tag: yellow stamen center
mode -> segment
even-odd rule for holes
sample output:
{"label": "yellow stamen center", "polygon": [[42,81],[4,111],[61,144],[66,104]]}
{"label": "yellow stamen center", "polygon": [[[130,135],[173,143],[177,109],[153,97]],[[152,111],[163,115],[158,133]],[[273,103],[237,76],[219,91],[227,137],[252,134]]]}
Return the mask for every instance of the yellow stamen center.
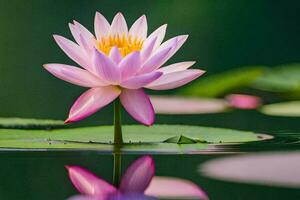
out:
{"label": "yellow stamen center", "polygon": [[99,41],[98,42],[98,46],[99,50],[103,52],[108,56],[112,47],[117,47],[122,55],[123,57],[129,54],[134,51],[140,51],[142,48],[144,40],[143,42],[143,40],[136,37],[134,39],[132,36],[128,36],[128,37],[125,35],[122,36],[116,35],[112,36],[108,36],[107,38],[103,38]]}

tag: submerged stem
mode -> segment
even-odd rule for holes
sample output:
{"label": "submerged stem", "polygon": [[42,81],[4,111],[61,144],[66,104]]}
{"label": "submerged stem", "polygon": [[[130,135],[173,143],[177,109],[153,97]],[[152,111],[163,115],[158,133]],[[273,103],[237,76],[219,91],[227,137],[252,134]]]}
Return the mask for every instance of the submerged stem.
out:
{"label": "submerged stem", "polygon": [[114,158],[113,180],[113,184],[115,187],[119,187],[120,182],[121,178],[121,163],[122,159],[121,158],[121,153],[119,152],[117,152],[113,154]]}
{"label": "submerged stem", "polygon": [[123,143],[122,133],[121,120],[121,104],[119,98],[115,100],[114,105],[114,144],[118,146],[122,145]]}

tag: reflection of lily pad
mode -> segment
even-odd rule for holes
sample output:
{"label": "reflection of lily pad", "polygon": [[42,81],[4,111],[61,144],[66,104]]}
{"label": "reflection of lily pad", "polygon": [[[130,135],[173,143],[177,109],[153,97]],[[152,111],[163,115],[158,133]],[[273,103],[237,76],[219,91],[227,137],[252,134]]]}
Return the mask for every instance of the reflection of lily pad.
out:
{"label": "reflection of lily pad", "polygon": [[156,113],[165,114],[194,114],[211,113],[215,113],[224,112],[228,107],[227,101],[220,99],[207,98],[203,98],[172,96],[151,96],[151,101],[154,107]]}
{"label": "reflection of lily pad", "polygon": [[188,86],[184,87],[179,93],[183,95],[194,96],[215,97],[218,97],[226,94],[231,92],[231,91],[239,89],[248,86],[253,83],[256,78],[263,74],[264,70],[264,66],[254,66],[252,67],[246,67],[235,69],[221,73],[202,78],[192,83]]}
{"label": "reflection of lily pad", "polygon": [[263,106],[260,111],[265,114],[268,115],[276,116],[293,117],[300,117],[300,101],[292,101],[288,102],[276,103]]}
{"label": "reflection of lily pad", "polygon": [[207,162],[200,166],[200,173],[206,176],[222,180],[246,183],[260,184],[265,185],[287,187],[300,188],[300,175],[299,171],[300,167],[300,152],[278,152],[274,153],[268,153],[252,154],[239,156],[235,156],[212,160]]}
{"label": "reflection of lily pad", "polygon": [[20,118],[0,118],[0,128],[5,128],[24,129],[46,129],[63,126],[64,125],[64,121],[58,120],[42,119],[38,119]]}
{"label": "reflection of lily pad", "polygon": [[[200,151],[208,148],[209,144],[200,143],[186,144],[166,143],[162,142],[171,137],[179,136],[183,135],[196,141],[199,140],[204,140],[211,144],[218,143],[236,143],[261,140],[256,134],[250,132],[217,128],[200,127],[196,126],[168,125],[156,125],[151,127],[147,127],[135,125],[129,125],[124,127],[124,139],[126,143],[121,150],[126,151],[133,151],[166,152],[172,152],[177,153],[181,152]],[[99,126],[97,127],[71,128],[67,129],[41,130],[24,130],[0,129],[0,147],[4,149],[13,149],[17,148],[26,149],[86,149],[95,150],[112,151],[114,146],[110,143],[113,139],[113,126]]]}
{"label": "reflection of lily pad", "polygon": [[253,87],[263,90],[274,92],[288,92],[299,91],[300,89],[300,64],[290,64],[288,65],[284,65],[268,70],[264,75],[259,77],[255,82]]}

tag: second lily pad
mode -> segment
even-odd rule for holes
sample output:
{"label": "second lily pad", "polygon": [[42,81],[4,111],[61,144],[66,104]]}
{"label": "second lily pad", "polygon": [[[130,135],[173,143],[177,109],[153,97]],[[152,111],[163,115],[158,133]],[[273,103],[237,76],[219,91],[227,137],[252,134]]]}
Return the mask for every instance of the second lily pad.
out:
{"label": "second lily pad", "polygon": [[288,102],[276,103],[263,106],[260,111],[265,114],[268,115],[276,116],[291,117],[300,117],[300,101],[292,101]]}
{"label": "second lily pad", "polygon": [[0,128],[4,128],[21,129],[49,129],[56,128],[64,126],[64,121],[60,120],[45,119],[41,119],[21,118],[6,118],[0,117]]}
{"label": "second lily pad", "polygon": [[294,64],[289,64],[278,66],[274,68],[267,70],[267,71],[264,75],[257,78],[254,83],[253,87],[257,89],[273,92],[285,93],[294,92],[299,92],[300,88],[300,66],[299,62]]}
{"label": "second lily pad", "polygon": [[232,91],[246,87],[250,85],[260,76],[264,73],[265,67],[263,66],[250,66],[234,69],[224,72],[206,77],[207,78],[202,78],[194,82],[180,90],[179,94],[188,96],[209,97],[219,97],[232,92]]}

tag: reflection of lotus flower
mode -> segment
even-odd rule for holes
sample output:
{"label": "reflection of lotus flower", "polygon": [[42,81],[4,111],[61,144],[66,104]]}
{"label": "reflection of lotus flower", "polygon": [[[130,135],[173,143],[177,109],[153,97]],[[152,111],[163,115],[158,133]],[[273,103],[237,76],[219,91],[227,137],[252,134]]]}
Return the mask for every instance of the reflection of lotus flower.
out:
{"label": "reflection of lotus flower", "polygon": [[204,71],[197,69],[187,69],[195,63],[193,62],[183,62],[160,68],[170,58],[174,55],[187,39],[187,35],[183,35],[172,38],[162,44],[165,35],[166,25],[160,27],[147,37],[147,23],[146,18],[143,14],[128,30],[126,22],[122,14],[118,13],[114,18],[111,25],[107,21],[100,13],[96,13],[95,20],[95,31],[96,37],[83,26],[79,23],[75,21],[70,26],[71,32],[77,43],[77,44],[61,36],[54,35],[55,40],[64,52],[73,60],[83,68],[83,69],[68,65],[60,64],[45,64],[44,67],[55,76],[68,82],[81,86],[91,88],[79,97],[70,110],[69,116],[66,122],[72,122],[80,120],[94,113],[111,102],[119,96],[122,104],[131,116],[145,125],[151,125],[154,121],[154,111],[148,96],[143,91],[143,87],[155,90],[166,90],[179,87],[199,77]]}
{"label": "reflection of lotus flower", "polygon": [[90,172],[77,166],[67,166],[70,178],[73,184],[79,192],[84,194],[70,198],[73,200],[113,200],[118,199],[123,200],[127,199],[136,200],[149,200],[154,199],[150,196],[168,198],[178,197],[187,198],[197,198],[208,199],[207,195],[197,186],[189,181],[175,178],[154,177],[155,168],[153,159],[149,156],[145,156],[140,158],[130,165],[122,179],[119,188],[113,186],[102,179],[99,178]]}
{"label": "reflection of lotus flower", "polygon": [[248,95],[240,94],[231,94],[227,96],[226,97],[227,101],[228,101],[230,106],[234,108],[243,109],[255,109],[261,105],[261,98],[257,96]]}

